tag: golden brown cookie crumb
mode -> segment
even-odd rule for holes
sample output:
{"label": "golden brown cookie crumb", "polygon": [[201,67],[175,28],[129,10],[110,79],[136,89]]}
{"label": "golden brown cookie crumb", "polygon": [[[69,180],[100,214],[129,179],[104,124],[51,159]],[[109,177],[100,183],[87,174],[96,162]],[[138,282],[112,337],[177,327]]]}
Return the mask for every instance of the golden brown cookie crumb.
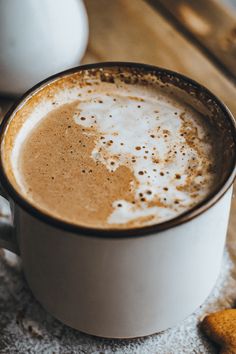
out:
{"label": "golden brown cookie crumb", "polygon": [[221,311],[206,316],[201,323],[201,327],[208,337],[221,346],[220,354],[236,354],[236,309],[229,309]]}

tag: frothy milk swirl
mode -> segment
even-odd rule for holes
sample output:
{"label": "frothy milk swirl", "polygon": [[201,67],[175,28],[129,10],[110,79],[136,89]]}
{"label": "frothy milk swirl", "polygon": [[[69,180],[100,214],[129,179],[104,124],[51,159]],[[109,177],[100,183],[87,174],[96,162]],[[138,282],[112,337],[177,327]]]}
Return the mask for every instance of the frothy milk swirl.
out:
{"label": "frothy milk swirl", "polygon": [[[194,169],[205,170],[206,157],[210,151],[211,145],[204,138],[206,132],[197,120],[193,119],[194,113],[190,111],[183,113],[183,107],[173,107],[173,103],[169,101],[165,97],[133,96],[122,90],[118,93],[101,94],[93,93],[86,99],[80,101],[74,116],[75,122],[88,128],[94,126],[100,136],[92,153],[93,159],[103,163],[109,171],[113,172],[121,165],[128,166],[132,171],[136,179],[135,183],[131,183],[135,196],[135,203],[124,200],[114,200],[113,205],[114,210],[106,221],[111,224],[120,224],[127,223],[137,218],[149,216],[159,222],[172,218],[191,207],[208,193],[210,176],[200,173],[193,179],[197,190],[189,192],[186,188],[180,188],[187,183],[187,179]],[[188,130],[196,132],[196,137],[197,150],[186,144],[185,134]],[[186,121],[190,123],[183,132],[183,126]]]}
{"label": "frothy milk swirl", "polygon": [[162,222],[175,217],[191,208],[204,199],[211,190],[214,174],[211,169],[214,162],[212,156],[212,142],[209,131],[200,114],[170,94],[163,93],[160,88],[137,85],[118,85],[102,82],[88,87],[79,85],[72,88],[65,88],[54,95],[46,97],[31,111],[18,133],[12,151],[11,160],[16,180],[24,194],[30,196],[26,185],[18,167],[22,142],[26,139],[37,125],[47,117],[50,112],[68,103],[77,103],[71,117],[72,121],[80,126],[84,127],[84,135],[94,137],[95,144],[91,154],[93,160],[104,165],[112,175],[120,166],[126,166],[133,173],[133,179],[130,183],[129,189],[133,194],[133,200],[121,199],[113,199],[112,204],[112,211],[107,217],[105,227],[126,227],[138,225],[142,226]]}

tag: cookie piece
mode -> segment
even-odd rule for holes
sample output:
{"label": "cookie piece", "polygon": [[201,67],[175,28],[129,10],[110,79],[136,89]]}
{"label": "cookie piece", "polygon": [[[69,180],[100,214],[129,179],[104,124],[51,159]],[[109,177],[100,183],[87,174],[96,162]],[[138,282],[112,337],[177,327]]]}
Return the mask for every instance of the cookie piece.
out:
{"label": "cookie piece", "polygon": [[221,346],[220,354],[236,354],[236,309],[229,309],[221,311],[206,316],[201,323],[201,327],[208,337]]}

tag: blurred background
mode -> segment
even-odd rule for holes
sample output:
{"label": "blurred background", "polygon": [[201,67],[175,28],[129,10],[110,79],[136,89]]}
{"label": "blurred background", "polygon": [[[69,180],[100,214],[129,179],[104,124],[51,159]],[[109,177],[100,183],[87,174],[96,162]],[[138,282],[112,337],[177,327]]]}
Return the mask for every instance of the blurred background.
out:
{"label": "blurred background", "polygon": [[196,1],[186,0],[84,0],[43,0],[39,1],[25,0],[0,0],[0,104],[3,114],[17,97],[36,83],[55,73],[76,65],[101,61],[133,61],[153,64],[171,69],[182,73],[196,80],[205,85],[217,95],[236,113],[235,87],[236,79],[236,0],[200,0]]}

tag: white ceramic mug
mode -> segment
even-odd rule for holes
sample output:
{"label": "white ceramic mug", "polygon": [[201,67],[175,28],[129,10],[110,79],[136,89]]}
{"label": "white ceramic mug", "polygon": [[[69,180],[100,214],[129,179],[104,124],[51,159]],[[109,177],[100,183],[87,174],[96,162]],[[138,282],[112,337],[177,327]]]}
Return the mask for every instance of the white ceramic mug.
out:
{"label": "white ceramic mug", "polygon": [[[233,118],[229,111],[214,95],[197,83],[177,73],[147,65],[127,63],[102,63],[75,68],[54,76],[34,87],[10,111],[4,119],[1,129],[1,162],[0,181],[11,204],[13,224],[1,224],[1,246],[20,254],[26,279],[34,295],[47,311],[66,324],[84,332],[102,337],[124,338],[142,336],[164,330],[176,324],[194,311],[207,297],[215,284],[219,271],[225,242],[231,199],[233,181],[235,176],[236,145],[236,130]],[[107,70],[134,70],[152,74],[165,84],[177,86],[191,100],[203,108],[207,119],[214,119],[224,143],[223,156],[224,166],[213,194],[191,210],[169,221],[152,226],[120,231],[103,231],[75,226],[46,215],[33,206],[18,193],[10,182],[8,173],[4,170],[3,151],[9,139],[10,123],[19,118],[21,112],[28,103],[37,99],[44,89],[77,72],[90,69]]]}

